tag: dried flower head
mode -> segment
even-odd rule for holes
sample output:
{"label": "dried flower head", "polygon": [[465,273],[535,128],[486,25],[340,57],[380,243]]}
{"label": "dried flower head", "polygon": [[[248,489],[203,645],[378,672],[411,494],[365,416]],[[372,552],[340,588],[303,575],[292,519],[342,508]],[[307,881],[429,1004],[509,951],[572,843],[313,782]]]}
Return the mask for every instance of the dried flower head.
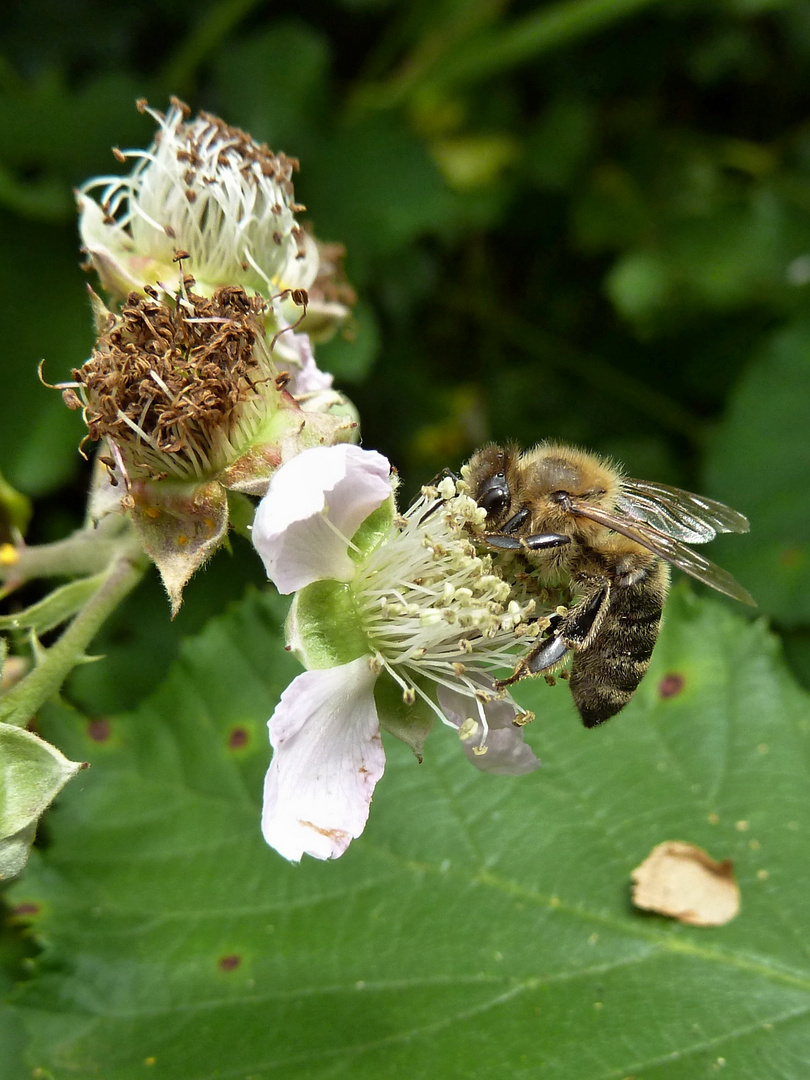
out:
{"label": "dried flower head", "polygon": [[[266,302],[238,286],[220,287],[208,298],[191,291],[192,279],[186,278],[182,289],[172,301],[148,286],[145,294],[132,292],[117,316],[96,302],[99,339],[90,359],[72,372],[74,381],[60,386],[69,408],[82,408],[90,440],[105,443],[111,453],[101,456],[108,474],[97,474],[90,510],[94,516],[120,507],[129,512],[146,552],[157,564],[176,612],[185,582],[224,539],[228,523],[227,489],[262,495],[275,469],[305,448],[351,439],[357,423],[330,411],[341,399],[316,369],[304,335],[294,335],[305,354],[295,375],[276,366],[266,334]],[[291,392],[300,380],[304,403],[314,407],[305,410]]]}
{"label": "dried flower head", "polygon": [[151,296],[132,292],[118,317],[111,315],[89,361],[73,372],[91,440],[108,439],[120,449],[129,477],[203,479],[220,473],[249,447],[275,406],[278,393],[273,383],[278,374],[266,346],[263,320],[265,304],[259,296],[249,296],[240,287],[218,288],[211,298],[187,292],[168,304],[150,289]]}

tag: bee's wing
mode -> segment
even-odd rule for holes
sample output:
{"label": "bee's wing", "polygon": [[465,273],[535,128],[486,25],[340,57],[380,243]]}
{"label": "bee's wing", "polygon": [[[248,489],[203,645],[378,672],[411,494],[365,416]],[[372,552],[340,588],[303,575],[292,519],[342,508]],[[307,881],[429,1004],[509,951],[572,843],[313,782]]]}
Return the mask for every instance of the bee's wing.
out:
{"label": "bee's wing", "polygon": [[577,500],[572,500],[572,513],[594,521],[632,540],[702,582],[728,596],[756,607],[755,602],[748,592],[726,571],[684,544],[681,540],[658,529],[644,520],[634,520],[619,513],[607,511]]}
{"label": "bee's wing", "polygon": [[673,487],[643,480],[624,479],[616,502],[617,510],[632,519],[642,521],[669,537],[688,543],[704,543],[714,538],[718,532],[732,532],[741,533],[749,531],[749,522],[744,515],[717,501]]}

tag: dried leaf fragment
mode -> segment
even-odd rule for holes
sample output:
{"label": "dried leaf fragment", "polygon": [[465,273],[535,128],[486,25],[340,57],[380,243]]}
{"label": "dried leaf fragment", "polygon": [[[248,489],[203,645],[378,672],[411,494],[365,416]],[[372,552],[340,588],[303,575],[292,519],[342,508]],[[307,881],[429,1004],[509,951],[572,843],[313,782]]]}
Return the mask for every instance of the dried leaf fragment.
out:
{"label": "dried leaf fragment", "polygon": [[701,848],[683,841],[665,841],[654,848],[646,859],[632,872],[633,889],[632,900],[637,907],[675,918],[684,923],[697,926],[715,926],[724,925],[737,915],[740,909],[740,892],[733,873],[732,860],[715,861]]}

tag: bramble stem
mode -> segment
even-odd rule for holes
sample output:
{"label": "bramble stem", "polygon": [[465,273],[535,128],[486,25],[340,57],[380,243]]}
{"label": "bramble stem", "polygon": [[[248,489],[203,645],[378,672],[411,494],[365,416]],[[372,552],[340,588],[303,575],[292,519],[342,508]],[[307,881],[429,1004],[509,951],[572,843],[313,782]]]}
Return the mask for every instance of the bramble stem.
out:
{"label": "bramble stem", "polygon": [[82,659],[89,644],[105,620],[143,577],[148,563],[144,557],[135,553],[128,543],[124,549],[119,541],[117,553],[112,560],[99,587],[81,609],[55,644],[40,654],[35,668],[0,699],[0,722],[24,726],[43,703],[56,694],[69,673]]}
{"label": "bramble stem", "polygon": [[8,584],[7,593],[27,582],[38,578],[59,577],[79,577],[100,573],[121,550],[125,541],[120,520],[116,520],[112,526],[105,527],[103,523],[95,528],[82,528],[66,538],[52,543],[27,547],[23,546],[16,549],[14,561],[0,562],[0,580]]}

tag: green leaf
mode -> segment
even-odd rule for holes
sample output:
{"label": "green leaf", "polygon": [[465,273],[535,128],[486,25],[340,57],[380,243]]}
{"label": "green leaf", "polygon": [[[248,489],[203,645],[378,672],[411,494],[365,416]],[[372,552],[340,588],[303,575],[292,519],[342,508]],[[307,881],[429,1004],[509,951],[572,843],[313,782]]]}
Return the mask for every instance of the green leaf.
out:
{"label": "green leaf", "polygon": [[0,930],[0,1046],[2,1046],[3,1080],[31,1080],[31,1070],[24,1065],[22,1056],[25,1050],[27,1039],[18,1017],[13,1010],[4,1006],[3,1002],[7,994],[14,987],[14,975],[19,973],[26,960],[26,947],[19,934],[9,926]]}
{"label": "green leaf", "polygon": [[329,340],[318,345],[318,362],[322,369],[334,375],[337,387],[341,389],[344,381],[360,382],[369,374],[381,349],[380,331],[373,310],[360,299],[353,309],[348,325]]}
{"label": "green leaf", "polygon": [[18,727],[0,723],[0,881],[14,877],[20,873],[25,865],[35,834],[38,820],[62,788],[84,766],[79,762],[73,762],[64,757],[59,750],[31,732]]}
{"label": "green leaf", "polygon": [[[295,667],[277,641],[282,612],[276,598],[254,598],[213,623],[187,650],[163,689],[134,716],[91,723],[63,709],[48,710],[46,732],[94,764],[81,787],[68,788],[50,822],[51,843],[9,895],[48,951],[12,1004],[29,1035],[27,1063],[58,1076],[200,1080],[219,1075],[257,1080],[427,1076],[484,1080],[495,1076],[655,1080],[701,1080],[729,1065],[728,1076],[804,1080],[810,1009],[806,868],[809,699],[787,676],[764,625],[746,622],[727,604],[675,590],[649,674],[623,715],[589,732],[580,726],[565,683],[549,688],[540,679],[517,689],[539,718],[527,734],[545,764],[527,778],[492,778],[470,768],[449,728],[429,737],[423,765],[393,739],[365,834],[336,863],[285,864],[261,839],[258,822],[262,777],[268,760],[265,720]],[[667,839],[691,840],[717,858],[732,857],[742,892],[742,913],[723,929],[697,929],[638,912],[629,903],[629,875],[655,845]]]}
{"label": "green leaf", "polygon": [[327,79],[330,61],[328,43],[322,34],[304,24],[277,21],[262,32],[234,42],[226,49],[219,50],[213,58],[222,97],[228,102],[232,121],[247,129],[256,140],[268,142],[272,149],[299,156],[305,174],[313,135],[322,127],[332,105]]}
{"label": "green leaf", "polygon": [[33,631],[38,637],[57,627],[71,618],[77,613],[97,590],[105,578],[105,574],[101,573],[93,576],[79,579],[68,583],[53,590],[44,599],[22,611],[0,617],[0,630],[15,630],[28,629]]}
{"label": "green leaf", "polygon": [[596,134],[596,112],[587,102],[576,97],[560,96],[552,101],[527,140],[527,167],[530,175],[541,187],[562,191],[571,184],[586,157],[592,150]]}
{"label": "green leaf", "polygon": [[17,536],[24,536],[32,514],[32,507],[29,499],[15,490],[0,473],[0,540],[7,540]]}
{"label": "green leaf", "polygon": [[405,66],[405,73],[386,87],[368,86],[360,99],[368,107],[390,107],[399,104],[424,83],[445,87],[474,83],[502,73],[595,33],[617,20],[627,18],[654,4],[657,0],[562,0],[562,2],[543,5],[529,14],[502,25],[491,26],[488,19],[470,38],[463,38],[449,51],[439,48],[431,49],[430,61],[425,66],[412,62]]}
{"label": "green leaf", "polygon": [[708,486],[712,493],[747,514],[751,523],[750,537],[718,540],[712,556],[744,583],[762,608],[793,626],[810,621],[810,490],[806,481],[810,470],[810,440],[799,435],[810,430],[810,321],[805,318],[773,335],[757,355],[732,396],[730,407],[711,448],[707,464]]}
{"label": "green leaf", "polygon": [[351,283],[358,286],[357,268],[361,276],[369,256],[391,256],[392,251],[412,243],[421,234],[435,229],[438,223],[445,228],[458,216],[458,203],[443,181],[425,146],[408,132],[380,117],[369,117],[360,123],[338,129],[330,141],[327,152],[308,162],[300,183],[300,191],[308,205],[317,206],[318,214],[311,217],[322,240],[345,239],[350,243],[350,263],[347,269]]}

